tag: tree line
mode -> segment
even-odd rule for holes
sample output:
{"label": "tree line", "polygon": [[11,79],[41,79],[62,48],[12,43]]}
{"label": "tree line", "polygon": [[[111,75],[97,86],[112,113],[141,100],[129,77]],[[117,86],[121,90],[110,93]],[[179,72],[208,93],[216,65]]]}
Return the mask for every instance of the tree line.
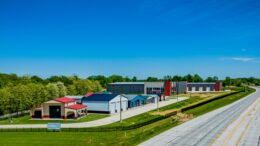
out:
{"label": "tree line", "polygon": [[96,81],[87,79],[81,79],[76,76],[69,77],[63,76],[53,76],[47,79],[43,79],[37,76],[25,76],[19,77],[14,74],[0,74],[0,115],[22,111],[27,110],[33,107],[38,106],[43,102],[59,97],[63,97],[67,95],[85,95],[86,93],[93,92],[101,91],[103,89],[99,82],[100,81]]}

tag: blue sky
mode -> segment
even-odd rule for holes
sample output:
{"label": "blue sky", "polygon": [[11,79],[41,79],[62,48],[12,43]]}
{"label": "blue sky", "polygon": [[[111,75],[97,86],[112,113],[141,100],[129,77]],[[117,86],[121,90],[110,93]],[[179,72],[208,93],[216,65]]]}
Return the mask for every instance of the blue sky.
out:
{"label": "blue sky", "polygon": [[42,1],[28,0],[24,1],[0,0],[0,73],[16,73],[20,75],[38,75],[45,78],[54,75],[71,75],[76,74],[82,77],[99,74],[107,76],[114,74],[132,77],[136,76],[141,79],[149,76],[162,77],[166,75],[182,75],[199,73],[203,78],[216,75],[222,78],[226,76],[237,77],[247,77],[252,76],[260,78],[260,0],[254,0],[174,0],[125,0],[109,1],[105,0],[59,1]]}

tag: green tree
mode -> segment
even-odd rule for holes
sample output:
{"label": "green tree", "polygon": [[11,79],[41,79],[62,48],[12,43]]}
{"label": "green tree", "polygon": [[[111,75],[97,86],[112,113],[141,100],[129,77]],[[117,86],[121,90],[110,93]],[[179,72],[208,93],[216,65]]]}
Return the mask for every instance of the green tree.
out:
{"label": "green tree", "polygon": [[239,87],[243,86],[242,85],[242,83],[241,79],[234,79],[233,81],[233,85]]}
{"label": "green tree", "polygon": [[214,82],[219,81],[218,77],[216,76],[213,77]]}
{"label": "green tree", "polygon": [[182,77],[177,75],[176,75],[174,77],[173,75],[172,81],[176,81],[175,82],[183,80],[182,79]]}
{"label": "green tree", "polygon": [[231,84],[231,78],[230,77],[226,77],[225,81],[224,82],[225,87],[226,86],[230,86]]}
{"label": "green tree", "polygon": [[51,99],[58,98],[59,96],[59,89],[55,83],[50,83],[46,86],[47,88],[47,90],[49,95],[48,99],[50,100]]}
{"label": "green tree", "polygon": [[0,107],[0,115],[6,114],[12,112],[11,110],[11,108],[12,110],[10,101],[11,97],[11,93],[5,88],[6,89],[0,89],[0,104],[1,102]]}
{"label": "green tree", "polygon": [[197,74],[195,74],[194,77],[194,82],[203,82],[203,79]]}
{"label": "green tree", "polygon": [[125,82],[131,82],[132,80],[128,77],[126,76],[124,79]]}
{"label": "green tree", "polygon": [[207,82],[214,82],[214,81],[213,77],[209,77],[204,81]]}
{"label": "green tree", "polygon": [[153,82],[154,81],[158,81],[158,78],[154,77],[149,77],[148,76],[147,81]]}
{"label": "green tree", "polygon": [[106,88],[108,81],[108,80],[105,76],[99,75],[97,76],[91,76],[87,78],[90,80],[99,81],[99,82],[103,88]]}
{"label": "green tree", "polygon": [[108,77],[108,82],[110,83],[119,82],[123,82],[124,80],[122,76],[117,75],[113,75]]}
{"label": "green tree", "polygon": [[194,82],[194,77],[190,74],[187,75],[183,77],[183,81]]}
{"label": "green tree", "polygon": [[44,82],[42,81],[44,80],[39,77],[35,75],[31,77],[32,82],[35,83],[39,83]]}
{"label": "green tree", "polygon": [[165,75],[163,80],[166,81],[171,81],[172,79],[173,78],[169,75],[166,76]]}
{"label": "green tree", "polygon": [[135,75],[132,79],[133,82],[136,82],[137,81],[137,77]]}
{"label": "green tree", "polygon": [[59,97],[63,97],[66,96],[67,92],[66,94],[66,87],[65,87],[63,82],[57,82],[56,85],[58,88],[59,93]]}

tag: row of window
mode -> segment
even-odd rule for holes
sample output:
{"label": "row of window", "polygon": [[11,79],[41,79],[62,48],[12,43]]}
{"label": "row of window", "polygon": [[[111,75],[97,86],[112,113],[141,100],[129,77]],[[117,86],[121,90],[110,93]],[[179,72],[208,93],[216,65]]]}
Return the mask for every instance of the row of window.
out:
{"label": "row of window", "polygon": [[208,87],[187,87],[187,91],[214,91],[215,89],[216,88]]}

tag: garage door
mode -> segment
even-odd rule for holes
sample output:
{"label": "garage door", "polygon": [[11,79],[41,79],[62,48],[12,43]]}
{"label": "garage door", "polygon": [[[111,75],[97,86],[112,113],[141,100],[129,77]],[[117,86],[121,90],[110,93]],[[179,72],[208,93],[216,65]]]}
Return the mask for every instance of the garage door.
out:
{"label": "garage door", "polygon": [[206,90],[208,92],[210,92],[210,87],[207,87]]}
{"label": "garage door", "polygon": [[127,109],[127,101],[123,101],[122,103],[122,107],[123,111]]}
{"label": "garage door", "polygon": [[192,91],[195,92],[196,90],[196,88],[194,87],[192,87]]}
{"label": "garage door", "polygon": [[41,116],[41,111],[35,111],[34,116],[34,118],[41,118],[42,114]]}
{"label": "garage door", "polygon": [[115,101],[114,103],[113,101],[110,105],[110,113],[115,113],[116,105]]}
{"label": "garage door", "polygon": [[49,106],[50,116],[50,118],[60,118],[61,116],[61,107],[59,106]]}

